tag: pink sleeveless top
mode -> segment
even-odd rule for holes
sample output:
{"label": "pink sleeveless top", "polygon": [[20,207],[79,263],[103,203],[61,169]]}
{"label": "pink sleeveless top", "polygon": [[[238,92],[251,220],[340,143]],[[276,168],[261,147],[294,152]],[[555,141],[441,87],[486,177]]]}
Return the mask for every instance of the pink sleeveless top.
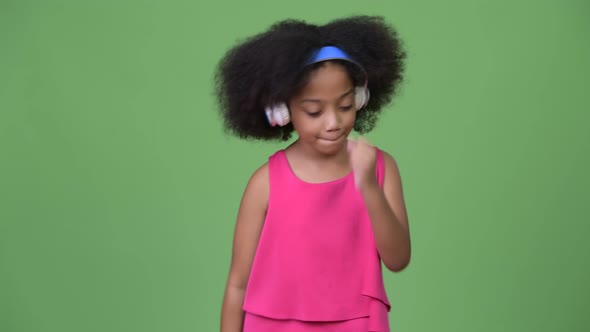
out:
{"label": "pink sleeveless top", "polygon": [[[274,319],[290,319],[315,322],[340,321],[363,317],[369,317],[369,331],[389,331],[388,316],[390,305],[383,284],[381,264],[368,214],[360,192],[355,189],[353,172],[340,179],[323,183],[307,183],[296,177],[289,164],[283,149],[269,157],[269,170],[270,192],[267,214],[250,274],[243,307],[246,312]],[[383,183],[384,163],[381,151],[377,149],[377,163],[376,172],[380,187]]]}

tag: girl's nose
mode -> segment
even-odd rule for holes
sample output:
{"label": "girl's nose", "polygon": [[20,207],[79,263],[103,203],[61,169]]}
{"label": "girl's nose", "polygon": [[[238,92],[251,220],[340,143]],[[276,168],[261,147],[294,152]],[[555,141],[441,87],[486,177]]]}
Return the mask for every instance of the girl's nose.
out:
{"label": "girl's nose", "polygon": [[326,113],[326,130],[331,131],[340,129],[341,121],[340,116],[337,111],[332,110]]}

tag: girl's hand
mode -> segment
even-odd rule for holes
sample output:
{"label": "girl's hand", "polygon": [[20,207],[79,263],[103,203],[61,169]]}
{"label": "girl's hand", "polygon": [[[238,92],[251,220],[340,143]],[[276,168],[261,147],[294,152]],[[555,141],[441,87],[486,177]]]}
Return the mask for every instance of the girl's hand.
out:
{"label": "girl's hand", "polygon": [[376,162],[376,150],[367,140],[361,137],[357,140],[349,138],[347,143],[348,145],[349,160],[354,174],[355,184],[357,189],[362,190],[374,186],[378,186],[375,172]]}

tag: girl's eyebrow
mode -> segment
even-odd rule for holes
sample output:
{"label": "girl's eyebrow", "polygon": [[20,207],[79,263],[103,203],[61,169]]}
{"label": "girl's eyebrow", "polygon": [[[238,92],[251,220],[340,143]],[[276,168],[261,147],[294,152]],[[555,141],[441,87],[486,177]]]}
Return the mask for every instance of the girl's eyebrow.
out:
{"label": "girl's eyebrow", "polygon": [[[304,99],[300,102],[302,103],[307,102],[320,103],[323,101],[320,99],[314,99],[306,98],[308,99]],[[347,96],[353,92],[354,90],[354,88],[351,89],[343,94],[339,97],[337,98],[340,99],[341,99]]]}

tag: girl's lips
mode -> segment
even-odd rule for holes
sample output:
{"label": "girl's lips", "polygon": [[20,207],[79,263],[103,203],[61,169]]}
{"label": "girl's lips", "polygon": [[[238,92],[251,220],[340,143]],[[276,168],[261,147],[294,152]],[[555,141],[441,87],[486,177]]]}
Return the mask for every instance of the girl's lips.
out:
{"label": "girl's lips", "polygon": [[329,142],[331,143],[338,142],[345,136],[343,135],[339,135],[341,136],[333,137],[320,137],[319,139],[323,141]]}

